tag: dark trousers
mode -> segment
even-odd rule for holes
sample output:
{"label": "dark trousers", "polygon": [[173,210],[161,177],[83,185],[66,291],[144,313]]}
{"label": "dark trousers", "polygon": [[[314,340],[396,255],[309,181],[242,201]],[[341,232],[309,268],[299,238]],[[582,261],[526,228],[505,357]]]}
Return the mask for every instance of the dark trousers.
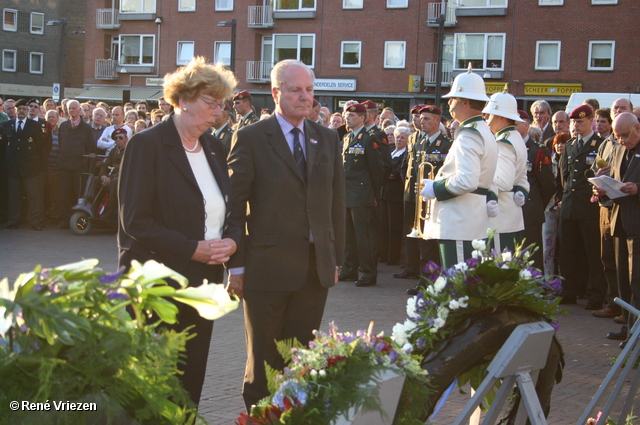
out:
{"label": "dark trousers", "polygon": [[472,241],[441,240],[437,241],[439,247],[440,257],[443,268],[447,269],[461,262],[464,262],[466,259],[471,258],[471,253],[473,252]]}
{"label": "dark trousers", "polygon": [[563,287],[563,296],[570,299],[575,298],[586,290],[588,300],[594,303],[601,303],[605,300],[606,287],[600,253],[600,232],[598,222],[593,220],[573,220],[561,218],[561,235],[562,239],[561,264],[561,271],[565,279]]}
{"label": "dark trousers", "polygon": [[377,280],[377,237],[375,233],[376,226],[374,223],[376,210],[375,207],[356,207],[346,209],[345,261],[342,268],[344,273],[355,276],[358,272],[362,272],[362,279]]}
{"label": "dark trousers", "polygon": [[401,254],[401,246],[404,235],[404,222],[403,217],[404,211],[402,202],[398,202],[382,201],[381,218],[381,243],[379,247],[379,257],[385,259],[390,263],[399,263]]}
{"label": "dark trousers", "polygon": [[78,198],[80,193],[82,172],[78,170],[73,170],[59,169],[59,175],[58,173],[60,192],[60,216],[62,222],[68,222],[72,213],[71,208],[77,204]]}
{"label": "dark trousers", "polygon": [[[640,263],[638,257],[640,257],[640,244],[634,258],[634,244],[638,242],[636,238],[618,237],[614,237],[615,258],[617,270],[617,277],[619,297],[624,301],[632,305],[637,308],[640,303]],[[627,320],[629,316],[628,311],[623,309],[623,315]]]}
{"label": "dark trousers", "polygon": [[607,307],[616,310],[620,310],[620,306],[614,303],[614,299],[619,296],[617,272],[616,267],[615,246],[613,237],[611,234],[610,224],[611,208],[600,207],[600,225],[601,247],[601,258],[603,267],[603,271],[607,286],[606,299]]}
{"label": "dark trousers", "polygon": [[[41,174],[29,177],[25,177],[14,175],[9,175],[8,178],[8,225],[15,225],[19,223],[22,215],[31,226],[43,226],[44,220],[43,185],[42,187],[43,178]],[[22,211],[22,196],[26,198],[27,211]]]}
{"label": "dark trousers", "polygon": [[57,169],[49,169],[45,171],[44,182],[44,195],[45,217],[52,222],[58,222],[60,219],[60,193],[59,174]]}
{"label": "dark trousers", "polygon": [[521,233],[524,240],[526,246],[533,244],[538,248],[529,259],[534,261],[533,266],[534,267],[544,272],[543,248],[542,225],[541,223],[539,224],[533,224],[529,225],[525,224],[525,229]]}
{"label": "dark trousers", "polygon": [[318,275],[314,249],[311,244],[308,274],[303,287],[296,291],[284,291],[280,292],[251,290],[244,289],[244,308],[247,357],[243,388],[243,396],[247,412],[261,399],[269,395],[264,364],[265,362],[277,370],[283,370],[284,360],[278,352],[274,341],[280,341],[295,338],[305,346],[314,339],[313,330],[320,327],[328,292],[327,288],[321,286]]}
{"label": "dark trousers", "polygon": [[[0,225],[6,225],[8,218],[8,183],[6,170],[1,169],[4,167],[0,167]],[[4,160],[4,158],[0,158],[0,165]]]}

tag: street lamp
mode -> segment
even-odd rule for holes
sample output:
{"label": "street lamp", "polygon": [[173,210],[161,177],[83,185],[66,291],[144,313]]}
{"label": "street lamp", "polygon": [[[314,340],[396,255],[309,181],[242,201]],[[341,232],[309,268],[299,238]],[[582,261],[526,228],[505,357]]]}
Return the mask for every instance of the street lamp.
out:
{"label": "street lamp", "polygon": [[62,56],[60,65],[59,70],[60,94],[60,100],[64,99],[65,77],[66,51],[66,33],[67,19],[63,18],[59,21],[48,21],[47,26],[62,26],[62,45],[61,49],[62,51]]}
{"label": "street lamp", "polygon": [[231,36],[230,57],[230,70],[235,73],[235,56],[236,34],[236,19],[234,18],[230,21],[222,21],[217,24],[217,26],[222,27],[231,27]]}

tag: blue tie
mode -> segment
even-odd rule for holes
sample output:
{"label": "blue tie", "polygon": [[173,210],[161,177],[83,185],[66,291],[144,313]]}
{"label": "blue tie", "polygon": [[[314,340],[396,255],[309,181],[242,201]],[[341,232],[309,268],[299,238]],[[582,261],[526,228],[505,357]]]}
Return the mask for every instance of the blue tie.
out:
{"label": "blue tie", "polygon": [[293,135],[293,150],[294,158],[302,176],[306,183],[306,162],[299,138],[301,131],[299,128],[296,127],[291,130],[291,132]]}

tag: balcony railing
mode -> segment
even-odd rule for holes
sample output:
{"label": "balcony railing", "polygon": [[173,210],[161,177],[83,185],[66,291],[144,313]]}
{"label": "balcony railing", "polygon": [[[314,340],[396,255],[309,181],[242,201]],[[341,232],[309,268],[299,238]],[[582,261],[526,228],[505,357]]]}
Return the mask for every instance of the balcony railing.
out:
{"label": "balcony railing", "polygon": [[116,71],[117,61],[113,59],[97,59],[95,62],[95,79],[102,80],[118,80],[118,74]]}
{"label": "balcony railing", "polygon": [[[433,2],[428,4],[428,19],[427,21],[429,26],[437,26],[438,23],[437,20],[442,13],[442,9],[443,5],[442,2]],[[445,16],[445,26],[449,27],[457,25],[456,11],[457,5],[456,1],[445,2],[446,11]]]}
{"label": "balcony railing", "polygon": [[257,28],[272,28],[274,25],[272,12],[270,6],[248,6],[248,27]]}
{"label": "balcony railing", "polygon": [[[436,80],[437,62],[425,62],[424,85],[435,85],[437,81]],[[453,64],[450,62],[443,62],[442,67],[442,84],[447,86],[451,84],[452,80],[452,74]]]}
{"label": "balcony railing", "polygon": [[111,8],[107,9],[96,9],[96,29],[112,29],[119,28],[120,24],[118,19],[118,15],[115,9]]}
{"label": "balcony railing", "polygon": [[273,64],[269,61],[247,61],[246,78],[248,82],[270,82],[270,74]]}

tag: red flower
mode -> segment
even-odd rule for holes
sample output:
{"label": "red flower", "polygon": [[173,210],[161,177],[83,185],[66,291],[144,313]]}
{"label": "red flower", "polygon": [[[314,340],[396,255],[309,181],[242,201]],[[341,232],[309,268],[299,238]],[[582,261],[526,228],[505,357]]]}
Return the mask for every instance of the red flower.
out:
{"label": "red flower", "polygon": [[338,362],[346,360],[348,358],[345,356],[332,356],[327,359],[327,368],[335,366],[339,363]]}

